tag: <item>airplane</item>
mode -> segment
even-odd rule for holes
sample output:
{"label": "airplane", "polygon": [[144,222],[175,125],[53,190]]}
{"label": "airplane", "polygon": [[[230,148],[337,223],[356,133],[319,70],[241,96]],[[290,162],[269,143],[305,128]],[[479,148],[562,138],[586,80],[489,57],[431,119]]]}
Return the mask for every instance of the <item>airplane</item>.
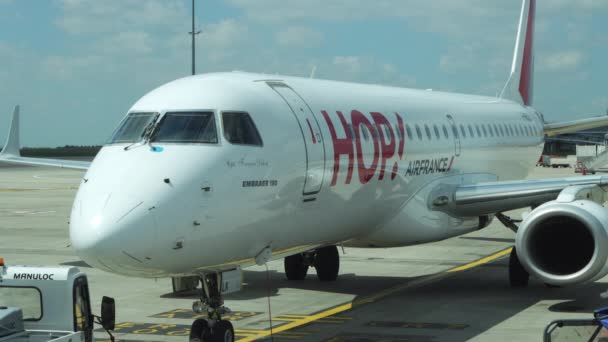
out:
{"label": "airplane", "polygon": [[[202,283],[201,299],[192,308],[209,316],[193,322],[190,340],[234,340],[232,324],[224,319],[223,295],[240,288],[241,268],[283,258],[287,279],[302,280],[313,266],[320,281],[334,281],[340,272],[338,246],[381,248],[416,245],[442,240],[487,227],[496,218],[517,234],[509,262],[509,278],[512,286],[527,286],[530,274],[550,285],[564,286],[592,281],[608,274],[608,211],[603,206],[608,177],[588,176],[523,181],[536,164],[546,136],[607,125],[608,117],[545,124],[542,114],[532,107],[533,41],[536,1],[523,0],[510,75],[499,97],[490,97],[283,76],[236,72],[203,74],[177,79],[147,93],[131,107],[110,138],[91,163],[21,157],[19,150],[19,107],[15,111],[6,145],[0,156],[2,162],[86,170],[73,204],[69,226],[71,245],[84,262],[105,271],[135,277],[172,277],[174,291],[191,289]],[[504,211],[531,207],[522,222],[507,217]]]}

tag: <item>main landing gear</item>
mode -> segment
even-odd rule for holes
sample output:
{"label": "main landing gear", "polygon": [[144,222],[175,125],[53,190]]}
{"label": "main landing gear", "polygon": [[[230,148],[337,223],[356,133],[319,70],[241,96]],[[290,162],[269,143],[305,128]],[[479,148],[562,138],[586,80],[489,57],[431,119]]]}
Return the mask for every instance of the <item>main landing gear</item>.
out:
{"label": "main landing gear", "polygon": [[314,267],[316,270],[318,279],[322,281],[332,281],[336,280],[339,272],[339,254],[336,246],[326,246],[312,251],[298,254],[287,257],[284,260],[285,273],[288,280],[301,280],[305,279],[309,267]]}
{"label": "main landing gear", "polygon": [[509,261],[509,279],[511,287],[527,287],[529,280],[529,274],[524,268],[520,262],[516,252],[516,248],[513,247],[510,254]]}
{"label": "main landing gear", "polygon": [[231,342],[235,341],[234,329],[231,323],[227,320],[222,320],[222,315],[230,313],[229,309],[223,306],[222,291],[221,292],[222,277],[222,273],[209,273],[200,275],[200,280],[202,284],[201,299],[193,303],[193,311],[200,313],[207,313],[208,318],[203,318],[195,320],[191,326],[189,342]]}

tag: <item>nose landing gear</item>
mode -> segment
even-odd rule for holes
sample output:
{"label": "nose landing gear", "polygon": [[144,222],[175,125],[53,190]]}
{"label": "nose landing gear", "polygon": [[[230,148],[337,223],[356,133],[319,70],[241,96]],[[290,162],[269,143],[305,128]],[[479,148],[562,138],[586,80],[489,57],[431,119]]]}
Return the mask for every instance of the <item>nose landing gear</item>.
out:
{"label": "nose landing gear", "polygon": [[[224,283],[229,288],[231,285],[232,280],[222,281],[222,276],[226,273],[206,273],[200,275],[200,280],[202,284],[201,299],[193,303],[193,311],[197,313],[207,313],[207,318],[198,319],[193,322],[190,332],[190,342],[234,342],[235,338],[234,329],[230,321],[222,319],[222,316],[231,312],[229,309],[223,306],[224,302],[221,295],[228,292],[222,291]],[[239,280],[239,289],[240,287],[240,278]]]}

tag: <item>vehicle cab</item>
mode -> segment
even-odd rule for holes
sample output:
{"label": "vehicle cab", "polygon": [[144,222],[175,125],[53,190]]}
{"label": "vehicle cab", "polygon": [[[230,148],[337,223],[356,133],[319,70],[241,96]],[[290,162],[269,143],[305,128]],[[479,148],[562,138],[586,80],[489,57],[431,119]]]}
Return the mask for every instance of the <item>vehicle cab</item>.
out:
{"label": "vehicle cab", "polygon": [[[13,308],[21,311],[24,331],[41,331],[82,332],[85,341],[93,341],[94,316],[91,309],[87,276],[76,267],[43,267],[21,266],[5,266],[4,261],[0,257],[0,308],[5,309]],[[106,321],[114,323],[113,313],[114,309],[112,299],[112,317],[104,317]]]}

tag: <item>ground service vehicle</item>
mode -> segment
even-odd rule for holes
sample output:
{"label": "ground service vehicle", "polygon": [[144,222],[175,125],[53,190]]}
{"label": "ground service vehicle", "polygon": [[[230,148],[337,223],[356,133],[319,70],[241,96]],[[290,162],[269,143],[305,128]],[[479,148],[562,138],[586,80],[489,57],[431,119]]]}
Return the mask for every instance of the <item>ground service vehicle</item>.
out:
{"label": "ground service vehicle", "polygon": [[572,341],[574,340],[579,341],[597,342],[608,341],[608,308],[602,308],[595,311],[593,319],[562,319],[551,322],[545,329],[542,341],[547,342]]}
{"label": "ground service vehicle", "polygon": [[38,342],[81,341],[92,342],[94,323],[100,323],[113,339],[109,331],[114,329],[115,315],[114,299],[107,297],[102,298],[102,317],[94,316],[91,311],[87,276],[76,267],[51,267],[5,266],[4,260],[0,257],[0,342],[15,342],[19,341]]}

